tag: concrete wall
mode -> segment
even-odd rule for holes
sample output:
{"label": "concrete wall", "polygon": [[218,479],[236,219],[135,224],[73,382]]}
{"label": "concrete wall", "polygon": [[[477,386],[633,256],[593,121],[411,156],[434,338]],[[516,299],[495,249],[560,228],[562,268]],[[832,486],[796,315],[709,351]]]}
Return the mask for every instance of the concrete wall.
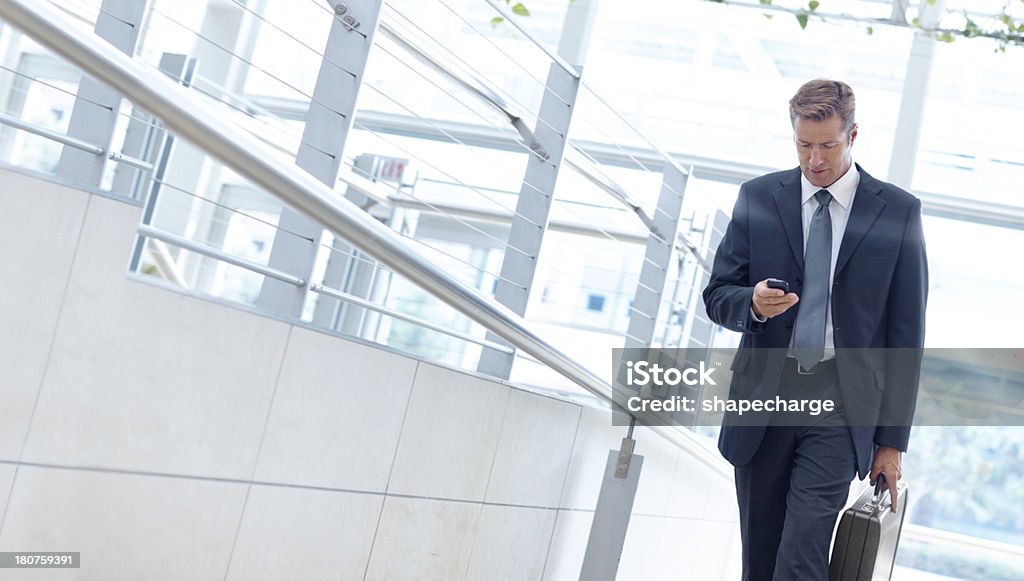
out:
{"label": "concrete wall", "polygon": [[[484,580],[577,579],[607,453],[624,434],[603,411],[553,399],[147,283],[126,273],[139,207],[6,170],[0,174],[0,551],[81,551],[82,568],[77,570],[1,570],[1,579],[195,579]],[[647,456],[619,579],[735,579],[739,551],[732,484],[641,428],[636,451]]]}

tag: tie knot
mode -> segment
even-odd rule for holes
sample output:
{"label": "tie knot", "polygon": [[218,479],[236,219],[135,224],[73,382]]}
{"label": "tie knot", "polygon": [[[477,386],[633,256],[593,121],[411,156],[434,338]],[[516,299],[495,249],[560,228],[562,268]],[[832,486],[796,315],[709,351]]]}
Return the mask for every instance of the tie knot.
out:
{"label": "tie knot", "polygon": [[818,191],[815,195],[815,197],[820,205],[828,207],[833,198],[830,192],[826,188]]}

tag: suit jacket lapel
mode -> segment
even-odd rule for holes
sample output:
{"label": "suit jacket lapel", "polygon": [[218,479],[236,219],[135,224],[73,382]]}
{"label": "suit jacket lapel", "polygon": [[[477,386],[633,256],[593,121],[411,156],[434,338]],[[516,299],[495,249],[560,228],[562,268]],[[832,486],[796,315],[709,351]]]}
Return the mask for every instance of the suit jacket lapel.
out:
{"label": "suit jacket lapel", "polygon": [[772,193],[795,260],[799,270],[803,271],[803,231],[801,213],[801,192],[800,169],[797,168],[785,176],[780,184],[780,188]]}
{"label": "suit jacket lapel", "polygon": [[842,241],[835,269],[836,274],[840,272],[850,259],[856,249],[867,233],[886,204],[878,195],[883,190],[882,183],[863,171],[858,164],[857,169],[860,173],[860,182],[857,189],[848,223]]}

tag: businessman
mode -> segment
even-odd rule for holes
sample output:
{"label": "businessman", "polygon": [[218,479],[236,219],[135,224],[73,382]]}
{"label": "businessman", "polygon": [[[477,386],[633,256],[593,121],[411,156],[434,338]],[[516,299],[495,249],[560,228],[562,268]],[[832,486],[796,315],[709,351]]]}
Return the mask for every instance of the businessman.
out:
{"label": "businessman", "polygon": [[[919,377],[928,283],[920,201],[900,188],[873,178],[852,160],[857,134],[854,93],[846,83],[815,79],[803,85],[790,101],[790,116],[800,168],[763,175],[742,184],[729,226],[716,253],[711,279],[703,295],[709,317],[718,324],[743,334],[732,368],[731,399],[824,399],[835,401],[834,411],[795,422],[778,414],[726,414],[719,442],[721,453],[734,465],[741,529],[744,580],[815,581],[828,579],[829,543],[854,475],[873,481],[883,473],[896,507],[896,481],[901,478],[901,458],[907,447]],[[768,278],[788,281],[788,291],[769,287]]]}

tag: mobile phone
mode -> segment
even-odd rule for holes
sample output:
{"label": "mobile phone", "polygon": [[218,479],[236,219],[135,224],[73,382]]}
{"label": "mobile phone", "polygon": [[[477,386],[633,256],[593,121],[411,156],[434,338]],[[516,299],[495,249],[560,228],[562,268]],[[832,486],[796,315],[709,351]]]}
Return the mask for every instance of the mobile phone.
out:
{"label": "mobile phone", "polygon": [[789,293],[789,283],[785,280],[773,278],[769,278],[766,282],[768,288],[777,289],[781,290],[785,293]]}

